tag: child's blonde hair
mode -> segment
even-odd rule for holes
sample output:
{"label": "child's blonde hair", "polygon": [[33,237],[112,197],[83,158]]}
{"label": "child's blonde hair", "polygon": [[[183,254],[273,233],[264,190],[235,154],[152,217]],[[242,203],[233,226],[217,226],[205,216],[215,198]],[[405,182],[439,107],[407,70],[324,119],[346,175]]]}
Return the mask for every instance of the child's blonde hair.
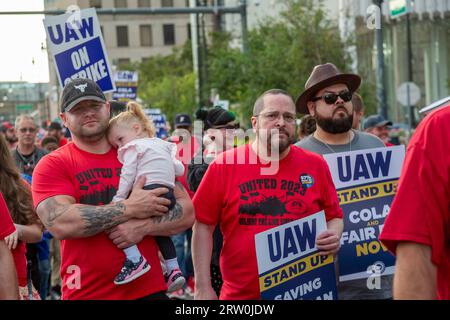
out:
{"label": "child's blonde hair", "polygon": [[140,123],[142,126],[144,131],[148,133],[149,137],[155,137],[155,128],[152,120],[147,117],[143,111],[142,107],[138,103],[134,101],[129,101],[126,106],[127,110],[119,114],[111,119],[109,123],[109,129],[114,125],[129,125],[136,122]]}

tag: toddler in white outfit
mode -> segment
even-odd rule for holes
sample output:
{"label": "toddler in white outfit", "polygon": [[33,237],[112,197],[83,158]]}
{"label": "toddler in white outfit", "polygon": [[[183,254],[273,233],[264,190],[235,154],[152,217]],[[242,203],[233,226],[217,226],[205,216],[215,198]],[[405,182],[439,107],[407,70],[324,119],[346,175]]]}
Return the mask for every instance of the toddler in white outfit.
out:
{"label": "toddler in white outfit", "polygon": [[[111,144],[118,148],[118,159],[123,164],[118,191],[114,197],[113,202],[125,200],[128,196],[137,178],[141,176],[146,176],[146,184],[144,189],[149,190],[163,187],[169,189],[168,193],[161,196],[170,200],[169,210],[175,206],[176,202],[173,190],[175,186],[175,177],[183,175],[185,166],[176,158],[176,145],[154,137],[155,131],[152,121],[145,115],[140,105],[134,102],[128,102],[126,110],[110,120],[110,125],[108,131],[108,139]],[[165,260],[166,272],[165,276],[169,292],[177,290],[184,285],[185,280],[178,266],[175,248],[170,237],[154,237]],[[124,249],[126,258],[122,268],[113,282],[118,285],[125,284],[139,277],[150,270],[150,265],[141,254],[136,244],[135,245]]]}

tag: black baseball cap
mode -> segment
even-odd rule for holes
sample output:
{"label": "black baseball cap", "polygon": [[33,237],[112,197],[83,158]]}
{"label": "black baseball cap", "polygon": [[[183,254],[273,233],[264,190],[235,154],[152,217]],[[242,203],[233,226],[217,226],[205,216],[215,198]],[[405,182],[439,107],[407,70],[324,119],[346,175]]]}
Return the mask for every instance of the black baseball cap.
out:
{"label": "black baseball cap", "polygon": [[190,116],[187,114],[176,114],[175,119],[175,128],[182,127],[187,127],[192,125],[192,121]]}
{"label": "black baseball cap", "polygon": [[54,122],[50,122],[52,123],[48,126],[48,130],[62,130],[62,127],[60,123],[55,121]]}
{"label": "black baseball cap", "polygon": [[393,123],[391,121],[387,120],[385,120],[383,116],[379,115],[371,115],[364,121],[363,125],[363,129],[365,130],[370,128],[383,126],[387,125],[388,126],[392,126]]}
{"label": "black baseball cap", "polygon": [[65,86],[62,93],[61,100],[61,112],[65,112],[69,111],[76,105],[80,102],[88,100],[92,100],[104,103],[106,102],[106,98],[99,86],[93,80],[87,79],[74,79]]}

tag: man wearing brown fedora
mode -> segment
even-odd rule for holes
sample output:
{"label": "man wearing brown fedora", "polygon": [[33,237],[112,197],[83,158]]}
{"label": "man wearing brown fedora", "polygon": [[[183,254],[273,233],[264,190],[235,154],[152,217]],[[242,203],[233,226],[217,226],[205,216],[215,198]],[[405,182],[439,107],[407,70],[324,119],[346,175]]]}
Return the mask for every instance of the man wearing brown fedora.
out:
{"label": "man wearing brown fedora", "polygon": [[[317,124],[315,133],[295,144],[299,147],[322,155],[331,153],[346,152],[380,147],[384,147],[383,141],[372,135],[352,129],[354,110],[352,102],[353,93],[358,89],[361,83],[361,79],[358,75],[341,73],[336,66],[330,63],[326,63],[315,67],[305,85],[305,90],[298,98],[296,102],[297,112],[305,114],[311,114],[316,120]],[[359,279],[340,283],[338,287],[338,295],[340,299],[387,299],[392,297],[392,276],[381,276],[381,289],[375,290],[368,290],[365,279]]]}
{"label": "man wearing brown fedora", "polygon": [[357,75],[353,74],[345,74],[339,71],[336,66],[330,63],[326,63],[315,67],[305,85],[305,90],[298,98],[296,102],[297,112],[304,114],[310,114],[316,118],[317,126],[315,133],[299,142],[297,146],[322,154],[341,152],[346,152],[354,150],[383,147],[382,141],[371,135],[352,130],[354,107],[352,102],[353,94],[359,87],[362,79]]}

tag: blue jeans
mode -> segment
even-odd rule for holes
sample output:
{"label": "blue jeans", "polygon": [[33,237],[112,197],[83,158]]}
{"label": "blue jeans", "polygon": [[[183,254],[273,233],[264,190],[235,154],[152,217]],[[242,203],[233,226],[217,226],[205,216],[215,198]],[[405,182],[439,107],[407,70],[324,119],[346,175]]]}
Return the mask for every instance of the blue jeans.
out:
{"label": "blue jeans", "polygon": [[42,300],[45,300],[48,294],[49,288],[49,283],[51,271],[50,260],[48,259],[44,259],[46,260],[40,260],[38,265],[40,276],[40,286],[39,293],[41,297]]}
{"label": "blue jeans", "polygon": [[[192,229],[189,229],[177,235],[171,237],[175,247],[178,261],[181,271],[186,278],[186,280],[189,276],[193,276],[193,265],[192,260],[191,249]],[[185,246],[187,242],[187,249]]]}

